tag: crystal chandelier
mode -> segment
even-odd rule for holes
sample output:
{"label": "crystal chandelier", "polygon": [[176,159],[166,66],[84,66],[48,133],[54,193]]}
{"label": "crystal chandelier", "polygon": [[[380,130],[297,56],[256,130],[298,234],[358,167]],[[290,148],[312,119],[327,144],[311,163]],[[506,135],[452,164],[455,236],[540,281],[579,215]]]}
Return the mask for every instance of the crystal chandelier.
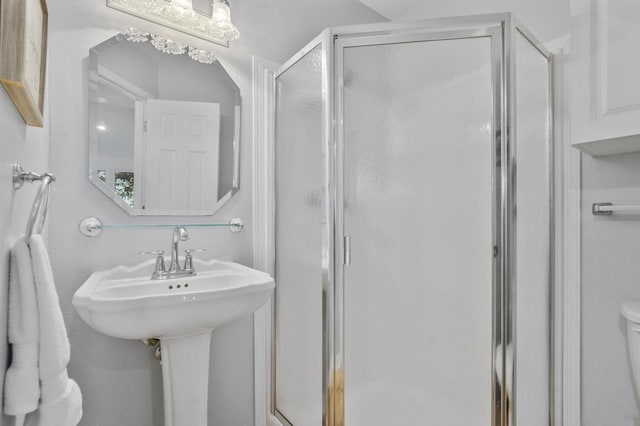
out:
{"label": "crystal chandelier", "polygon": [[239,31],[232,22],[228,0],[213,0],[211,17],[205,16],[196,12],[193,8],[192,0],[107,0],[107,6],[148,20],[191,35],[229,47],[228,46],[229,41],[239,38]]}

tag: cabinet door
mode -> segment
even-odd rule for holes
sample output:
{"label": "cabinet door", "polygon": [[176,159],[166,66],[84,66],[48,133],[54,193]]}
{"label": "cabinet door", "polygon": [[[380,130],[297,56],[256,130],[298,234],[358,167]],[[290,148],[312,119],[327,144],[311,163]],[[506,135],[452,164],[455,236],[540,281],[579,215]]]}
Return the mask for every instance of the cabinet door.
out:
{"label": "cabinet door", "polygon": [[640,56],[638,52],[638,43],[640,39],[640,2],[636,0],[573,0],[571,4],[572,24],[572,65],[571,92],[572,138],[573,144],[640,134]]}

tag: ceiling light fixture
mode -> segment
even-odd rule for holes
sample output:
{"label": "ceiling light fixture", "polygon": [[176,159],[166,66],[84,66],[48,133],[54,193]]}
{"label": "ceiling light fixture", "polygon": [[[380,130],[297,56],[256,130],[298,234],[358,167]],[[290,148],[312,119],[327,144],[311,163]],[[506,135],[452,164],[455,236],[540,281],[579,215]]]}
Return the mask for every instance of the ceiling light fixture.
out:
{"label": "ceiling light fixture", "polygon": [[107,6],[118,10],[185,33],[228,47],[230,41],[239,38],[239,31],[232,22],[228,0],[213,0],[211,18],[196,12],[193,8],[192,0],[107,0]]}

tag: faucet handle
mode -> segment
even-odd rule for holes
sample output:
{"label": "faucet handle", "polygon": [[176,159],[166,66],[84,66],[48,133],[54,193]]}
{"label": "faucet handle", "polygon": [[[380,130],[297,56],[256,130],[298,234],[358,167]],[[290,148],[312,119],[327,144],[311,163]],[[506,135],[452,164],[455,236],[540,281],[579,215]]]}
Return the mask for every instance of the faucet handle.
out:
{"label": "faucet handle", "polygon": [[188,255],[193,252],[203,252],[208,250],[206,249],[185,249],[185,254]]}
{"label": "faucet handle", "polygon": [[141,251],[137,254],[142,255],[146,255],[151,254],[160,255],[158,256],[164,255],[165,251],[163,250],[158,250],[156,251]]}
{"label": "faucet handle", "polygon": [[185,254],[184,271],[189,272],[194,272],[192,257],[191,253],[194,252],[203,252],[208,250],[206,249],[185,249]]}
{"label": "faucet handle", "polygon": [[164,260],[164,250],[159,250],[155,251],[140,251],[139,254],[143,255],[152,254],[156,255],[156,262],[155,269],[152,275],[152,279],[157,278],[166,272]]}

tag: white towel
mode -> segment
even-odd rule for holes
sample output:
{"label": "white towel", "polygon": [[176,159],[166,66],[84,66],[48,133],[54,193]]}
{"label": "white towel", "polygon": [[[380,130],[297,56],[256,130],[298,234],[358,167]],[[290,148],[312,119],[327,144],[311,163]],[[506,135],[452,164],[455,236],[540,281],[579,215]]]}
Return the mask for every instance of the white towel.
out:
{"label": "white towel", "polygon": [[[74,426],[78,424],[82,415],[82,398],[78,385],[68,377],[66,368],[70,358],[69,343],[56,291],[46,246],[40,235],[33,235],[28,247],[23,238],[19,240],[14,250],[17,267],[18,280],[11,280],[17,285],[25,285],[25,289],[20,289],[21,298],[10,301],[15,313],[9,317],[19,316],[22,321],[13,323],[17,328],[23,323],[29,325],[18,329],[13,338],[19,337],[26,342],[21,350],[16,353],[17,345],[12,346],[12,364],[7,373],[5,388],[5,413],[12,415],[27,413],[25,424],[29,426]],[[9,376],[12,369],[16,373],[20,373],[29,378],[29,382],[18,382]],[[36,388],[35,393],[33,387],[34,355],[37,359],[35,364]],[[33,404],[34,392],[36,404]],[[33,335],[37,336],[34,342]]]}
{"label": "white towel", "polygon": [[39,343],[39,318],[30,253],[24,238],[20,238],[16,243],[11,253],[9,292],[9,309],[8,338],[11,345],[12,357],[11,364],[6,373],[4,395],[4,409],[6,414],[15,416],[28,413],[37,409],[40,396],[39,373],[38,369],[39,357],[38,351]]}
{"label": "white towel", "polygon": [[40,336],[39,369],[41,388],[40,404],[37,411],[28,415],[25,424],[31,426],[74,426],[78,424],[82,416],[82,397],[77,383],[68,377],[67,368],[70,357],[69,343],[54,281],[50,261],[44,241],[40,235],[33,235],[29,244],[33,269],[38,304]]}

